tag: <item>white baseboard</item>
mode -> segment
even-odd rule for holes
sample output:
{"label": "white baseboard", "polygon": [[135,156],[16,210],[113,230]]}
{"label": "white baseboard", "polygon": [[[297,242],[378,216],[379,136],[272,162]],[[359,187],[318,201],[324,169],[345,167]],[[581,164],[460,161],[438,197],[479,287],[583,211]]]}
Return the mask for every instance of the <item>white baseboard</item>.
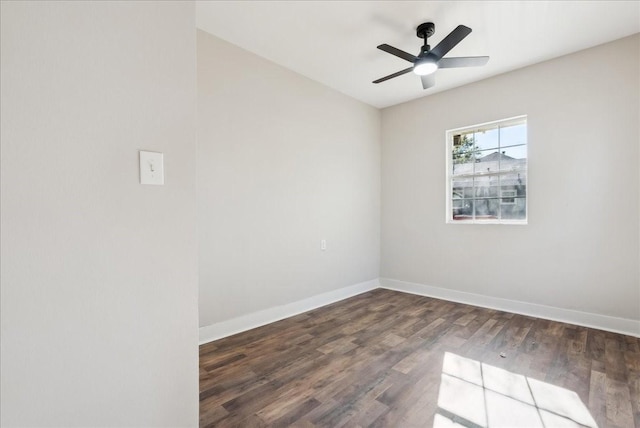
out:
{"label": "white baseboard", "polygon": [[199,343],[202,344],[258,327],[314,309],[323,306],[372,290],[379,288],[379,281],[377,279],[360,283],[328,292],[313,296],[309,298],[283,305],[263,310],[199,328]]}
{"label": "white baseboard", "polygon": [[268,324],[378,288],[383,288],[460,303],[572,324],[633,336],[640,337],[640,320],[626,319],[512,300],[465,292],[386,278],[381,278],[346,287],[280,306],[270,308],[199,328],[199,343],[202,344]]}
{"label": "white baseboard", "polygon": [[482,307],[562,322],[603,330],[632,336],[640,337],[640,320],[627,319],[548,306],[487,296],[471,293],[385,278],[380,278],[380,287],[388,289]]}

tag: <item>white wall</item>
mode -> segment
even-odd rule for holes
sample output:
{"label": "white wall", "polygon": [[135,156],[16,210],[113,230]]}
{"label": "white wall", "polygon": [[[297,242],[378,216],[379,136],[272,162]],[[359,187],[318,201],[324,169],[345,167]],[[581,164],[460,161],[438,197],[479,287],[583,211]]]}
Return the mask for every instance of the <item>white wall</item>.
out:
{"label": "white wall", "polygon": [[[639,244],[639,93],[640,35],[631,37],[411,102],[385,109],[382,113],[382,254],[381,277],[465,292],[635,320],[640,319]],[[529,146],[529,224],[525,226],[445,224],[445,130],[514,116],[528,114]]]}
{"label": "white wall", "polygon": [[[198,422],[196,182],[195,169],[196,44],[194,4],[186,2],[2,2],[1,14],[1,339],[1,424],[5,426],[196,426]],[[143,186],[138,183],[138,149],[165,152],[166,186]]]}
{"label": "white wall", "polygon": [[[198,164],[200,325],[205,326],[377,278],[379,273],[380,111],[198,30]],[[320,239],[327,239],[327,251],[320,251]]]}

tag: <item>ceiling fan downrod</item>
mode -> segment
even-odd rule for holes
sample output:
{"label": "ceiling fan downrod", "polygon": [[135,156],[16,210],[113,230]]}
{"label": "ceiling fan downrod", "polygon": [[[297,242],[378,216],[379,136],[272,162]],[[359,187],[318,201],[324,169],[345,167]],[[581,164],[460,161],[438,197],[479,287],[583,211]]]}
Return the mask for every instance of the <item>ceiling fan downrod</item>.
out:
{"label": "ceiling fan downrod", "polygon": [[435,27],[434,23],[430,22],[425,23],[421,24],[417,27],[416,33],[418,38],[424,39],[424,43],[421,49],[421,54],[428,53],[430,50],[427,39],[432,36],[435,32]]}

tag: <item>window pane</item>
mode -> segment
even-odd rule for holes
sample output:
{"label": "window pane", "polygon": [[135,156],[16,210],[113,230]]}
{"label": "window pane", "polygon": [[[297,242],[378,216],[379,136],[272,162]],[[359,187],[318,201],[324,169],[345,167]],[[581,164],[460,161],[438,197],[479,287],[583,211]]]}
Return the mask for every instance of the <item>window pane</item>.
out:
{"label": "window pane", "polygon": [[505,156],[515,159],[527,159],[527,149],[526,145],[520,145],[516,146],[505,147],[501,148],[501,153]]}
{"label": "window pane", "polygon": [[464,218],[472,216],[472,207],[473,179],[472,178],[464,180],[456,180],[452,182],[452,198],[451,202],[452,218],[456,219],[456,217]]}
{"label": "window pane", "polygon": [[457,178],[452,181],[452,187],[451,185],[452,192],[452,196],[456,195],[462,198],[469,198],[473,197],[473,190],[472,192],[473,184],[473,177],[467,178]]}
{"label": "window pane", "polygon": [[526,219],[526,198],[522,197],[513,198],[513,204],[501,204],[501,218],[509,220],[522,220]]}
{"label": "window pane", "polygon": [[522,122],[521,124],[513,125],[500,128],[500,146],[503,147],[514,145],[525,144],[527,143],[526,124]]}
{"label": "window pane", "polygon": [[514,190],[517,192],[517,196],[526,196],[526,190],[527,180],[526,171],[519,171],[521,172],[505,173],[500,174],[500,185],[502,191],[509,190]]}
{"label": "window pane", "polygon": [[498,176],[488,176],[480,177],[476,176],[474,180],[474,198],[478,200],[481,199],[494,198],[498,198],[499,196],[498,192],[499,190],[498,182],[499,178]]}
{"label": "window pane", "polygon": [[452,162],[452,175],[456,176],[473,174],[474,170],[474,164],[473,159],[472,159],[465,163],[460,163]]}
{"label": "window pane", "polygon": [[526,170],[527,160],[526,158],[527,154],[526,146],[516,146],[502,149],[500,159],[500,171],[522,171]]}
{"label": "window pane", "polygon": [[492,149],[488,150],[478,151],[476,155],[476,159],[474,167],[474,173],[479,174],[495,173],[499,171],[499,161],[501,157],[497,149]]}
{"label": "window pane", "polygon": [[468,221],[473,220],[473,215],[474,199],[465,199],[465,200],[461,209],[452,208],[452,219],[456,221]]}
{"label": "window pane", "polygon": [[487,199],[477,199],[475,202],[475,214],[476,220],[491,220],[498,219],[500,206],[498,198],[489,198]]}
{"label": "window pane", "polygon": [[451,155],[452,163],[452,174],[454,175],[469,174],[473,172],[473,165],[475,150],[476,152],[475,145],[473,138],[473,133],[468,133],[464,134],[454,135]]}
{"label": "window pane", "polygon": [[477,146],[479,150],[493,149],[497,149],[499,146],[498,142],[499,132],[498,127],[482,131],[478,131],[473,134]]}
{"label": "window pane", "polygon": [[504,205],[511,205],[515,204],[515,199],[517,195],[517,189],[513,188],[507,188],[507,186],[505,186],[501,188],[501,204]]}

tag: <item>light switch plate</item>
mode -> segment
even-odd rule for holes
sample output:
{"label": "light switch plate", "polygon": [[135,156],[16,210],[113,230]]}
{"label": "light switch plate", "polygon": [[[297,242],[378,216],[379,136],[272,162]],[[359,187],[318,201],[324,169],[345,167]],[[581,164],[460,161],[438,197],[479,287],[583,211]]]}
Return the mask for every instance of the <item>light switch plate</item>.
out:
{"label": "light switch plate", "polygon": [[140,165],[140,184],[164,185],[163,153],[144,151],[139,151]]}

